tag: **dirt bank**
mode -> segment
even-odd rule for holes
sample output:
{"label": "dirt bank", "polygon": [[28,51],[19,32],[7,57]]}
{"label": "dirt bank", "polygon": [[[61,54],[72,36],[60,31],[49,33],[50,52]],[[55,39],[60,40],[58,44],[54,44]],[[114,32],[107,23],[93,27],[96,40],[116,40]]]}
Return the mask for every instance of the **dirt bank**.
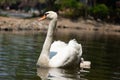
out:
{"label": "dirt bank", "polygon": [[[67,28],[70,29],[75,29],[80,30],[93,31],[108,32],[115,32],[120,33],[120,25],[106,24],[108,23],[97,22],[93,20],[86,20],[80,19],[75,21],[68,19],[63,18],[59,18],[58,21],[57,28],[62,29],[66,28],[67,30]],[[47,28],[49,22],[50,21],[46,20],[39,22],[36,20],[39,18],[25,19],[16,18],[8,17],[0,17],[0,31],[24,31],[22,30],[28,31],[32,30],[39,31],[44,29],[48,29]]]}
{"label": "dirt bank", "polygon": [[37,22],[33,19],[22,19],[18,18],[4,17],[0,17],[0,30],[3,31],[14,31],[27,30],[40,30],[40,26],[39,26],[38,22]]}

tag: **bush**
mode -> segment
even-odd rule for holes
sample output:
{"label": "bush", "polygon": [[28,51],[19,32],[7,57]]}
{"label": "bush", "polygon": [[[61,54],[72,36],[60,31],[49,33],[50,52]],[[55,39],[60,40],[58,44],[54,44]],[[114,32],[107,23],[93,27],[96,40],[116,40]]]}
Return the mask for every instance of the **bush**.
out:
{"label": "bush", "polygon": [[75,0],[60,0],[60,2],[59,2],[61,6],[61,9],[68,8],[76,8],[77,6],[77,1]]}
{"label": "bush", "polygon": [[115,14],[116,12],[115,18],[115,22],[120,24],[120,8],[118,8],[114,11],[116,11]]}
{"label": "bush", "polygon": [[108,14],[109,14],[109,10],[107,6],[104,4],[99,4],[95,6],[90,8],[89,11],[90,9],[90,14],[96,18],[94,19],[98,18],[103,19],[107,18]]}
{"label": "bush", "polygon": [[77,17],[78,19],[78,16],[82,15],[83,13],[82,9],[83,11],[83,7],[84,5],[76,0],[60,0],[59,5],[60,3],[60,11],[63,11],[62,14],[64,17],[75,18]]}

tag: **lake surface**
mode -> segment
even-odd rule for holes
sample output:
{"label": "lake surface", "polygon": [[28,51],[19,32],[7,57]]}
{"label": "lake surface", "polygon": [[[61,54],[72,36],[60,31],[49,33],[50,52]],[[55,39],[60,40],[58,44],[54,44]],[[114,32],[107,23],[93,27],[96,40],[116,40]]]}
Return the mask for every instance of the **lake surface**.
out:
{"label": "lake surface", "polygon": [[49,69],[45,68],[36,68],[36,63],[42,48],[44,41],[46,33],[45,32],[35,33],[6,33],[0,33],[0,80],[43,80],[41,79],[48,80],[46,79],[51,80],[120,80],[120,36],[118,35],[112,35],[101,33],[96,32],[98,31],[92,32],[86,32],[78,30],[70,30],[68,31],[65,29],[61,30],[57,30],[54,36],[54,40],[61,40],[67,42],[71,39],[73,39],[75,38],[78,42],[82,44],[83,50],[83,56],[85,60],[91,61],[91,69],[80,70],[79,68],[73,69],[65,69],[53,68]]}

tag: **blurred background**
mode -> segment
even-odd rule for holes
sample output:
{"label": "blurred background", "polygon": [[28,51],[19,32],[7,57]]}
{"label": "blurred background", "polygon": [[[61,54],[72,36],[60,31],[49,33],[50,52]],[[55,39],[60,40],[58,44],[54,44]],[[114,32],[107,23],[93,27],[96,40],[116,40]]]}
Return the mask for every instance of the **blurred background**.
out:
{"label": "blurred background", "polygon": [[5,16],[7,16],[4,11],[6,11],[18,13],[25,13],[32,14],[32,17],[34,17],[38,16],[42,14],[46,11],[51,10],[53,10],[59,13],[60,16],[68,18],[76,19],[81,17],[85,19],[87,18],[96,20],[100,20],[116,24],[119,24],[120,22],[120,0],[0,0],[0,15]]}

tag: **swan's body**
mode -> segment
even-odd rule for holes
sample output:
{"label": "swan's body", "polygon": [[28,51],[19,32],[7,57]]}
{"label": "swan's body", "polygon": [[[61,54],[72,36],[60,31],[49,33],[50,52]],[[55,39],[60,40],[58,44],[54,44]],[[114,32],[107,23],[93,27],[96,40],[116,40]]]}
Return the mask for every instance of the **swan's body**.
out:
{"label": "swan's body", "polygon": [[46,18],[46,17],[51,19],[48,30],[46,39],[45,40],[42,51],[41,52],[40,56],[38,60],[37,65],[44,67],[67,67],[72,65],[73,66],[79,66],[80,58],[82,54],[82,48],[80,43],[79,45],[75,39],[69,41],[68,44],[64,42],[60,41],[54,41],[53,43],[53,33],[56,26],[57,20],[57,15],[56,13],[52,11],[47,11],[49,12],[46,12],[44,17],[39,20],[41,20],[45,18]]}
{"label": "swan's body", "polygon": [[88,70],[91,66],[91,62],[89,61],[84,61],[84,58],[81,58],[81,60],[80,67],[83,68],[88,68]]}

